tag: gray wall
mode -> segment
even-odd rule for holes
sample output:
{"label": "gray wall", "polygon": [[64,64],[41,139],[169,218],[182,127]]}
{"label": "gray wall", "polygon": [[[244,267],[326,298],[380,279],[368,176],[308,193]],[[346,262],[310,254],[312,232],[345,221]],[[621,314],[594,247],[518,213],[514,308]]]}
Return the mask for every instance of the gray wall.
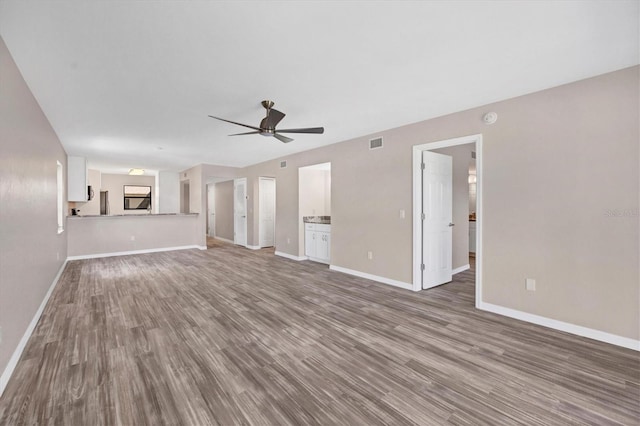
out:
{"label": "gray wall", "polygon": [[[0,37],[0,270],[0,325],[2,329],[2,342],[0,346],[0,372],[4,371],[8,362],[62,265],[67,253],[67,231],[57,234],[57,195],[56,160],[64,166],[64,181],[66,187],[66,155],[55,133],[20,74],[3,41]],[[65,189],[65,211],[67,206]]]}
{"label": "gray wall", "polygon": [[[412,146],[461,136],[482,133],[484,142],[484,225],[483,301],[633,339],[640,338],[639,277],[639,178],[638,173],[639,143],[639,67],[633,67],[593,78],[485,106],[429,120],[262,163],[238,171],[238,175],[249,178],[248,197],[255,200],[258,176],[275,176],[277,181],[276,250],[298,256],[298,167],[327,162],[332,162],[332,264],[408,283],[412,280]],[[255,201],[249,211],[248,244],[257,245],[257,205]],[[368,139],[383,135],[384,149],[368,150]],[[498,122],[490,126],[483,124],[482,117],[489,110],[499,114]],[[525,277],[537,279],[537,292],[527,292],[524,286]],[[367,250],[375,252],[374,261],[367,260]],[[279,161],[287,159],[288,168],[279,168]],[[399,209],[407,211],[406,219],[399,219]]]}
{"label": "gray wall", "polygon": [[[152,207],[151,212],[156,213],[155,209],[156,203],[154,198],[157,193],[155,190],[156,185],[155,176],[135,176],[116,174],[102,174],[101,179],[101,191],[108,191],[110,211],[110,215],[127,215],[148,214],[148,210],[124,210],[124,185],[131,185],[150,186],[152,190]],[[81,209],[81,214],[85,213]]]}
{"label": "gray wall", "polygon": [[216,209],[215,222],[216,237],[218,237],[233,241],[234,239],[234,216],[233,218],[234,208],[233,204],[234,196],[234,180],[217,183],[215,185],[215,205]]}
{"label": "gray wall", "polygon": [[199,246],[198,229],[199,231],[198,215],[147,215],[140,215],[89,217],[72,217],[68,219],[68,257],[165,248],[192,246]]}

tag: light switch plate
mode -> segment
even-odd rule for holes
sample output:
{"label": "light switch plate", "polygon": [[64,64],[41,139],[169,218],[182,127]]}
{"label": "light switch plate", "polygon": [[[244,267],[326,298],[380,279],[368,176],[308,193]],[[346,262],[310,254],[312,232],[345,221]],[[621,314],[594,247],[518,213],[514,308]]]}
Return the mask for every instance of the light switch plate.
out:
{"label": "light switch plate", "polygon": [[536,283],[535,279],[527,278],[525,281],[525,286],[526,290],[531,291],[536,291]]}

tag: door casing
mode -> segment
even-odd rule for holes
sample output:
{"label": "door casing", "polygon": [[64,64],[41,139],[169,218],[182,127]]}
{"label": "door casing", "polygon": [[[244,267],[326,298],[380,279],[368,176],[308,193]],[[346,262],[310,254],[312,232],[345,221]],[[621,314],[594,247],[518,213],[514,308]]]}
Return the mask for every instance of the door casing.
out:
{"label": "door casing", "polygon": [[475,303],[477,308],[482,304],[482,240],[483,207],[482,198],[483,175],[482,162],[482,133],[427,143],[413,146],[413,254],[413,291],[420,291],[422,287],[422,271],[421,267],[423,254],[422,245],[422,222],[421,218],[422,208],[422,195],[423,191],[421,167],[423,151],[449,147],[459,145],[475,143],[477,176],[476,187],[477,194],[476,209],[477,214],[476,225],[476,265],[475,270],[476,294]]}

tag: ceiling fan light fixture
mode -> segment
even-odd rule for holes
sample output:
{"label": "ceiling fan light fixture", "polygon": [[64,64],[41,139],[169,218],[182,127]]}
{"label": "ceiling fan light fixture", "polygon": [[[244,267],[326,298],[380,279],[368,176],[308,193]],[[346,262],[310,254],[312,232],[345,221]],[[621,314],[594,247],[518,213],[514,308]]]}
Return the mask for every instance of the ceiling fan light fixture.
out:
{"label": "ceiling fan light fixture", "polygon": [[128,174],[131,175],[137,176],[142,175],[144,175],[144,169],[139,169],[133,168],[131,169],[130,169]]}

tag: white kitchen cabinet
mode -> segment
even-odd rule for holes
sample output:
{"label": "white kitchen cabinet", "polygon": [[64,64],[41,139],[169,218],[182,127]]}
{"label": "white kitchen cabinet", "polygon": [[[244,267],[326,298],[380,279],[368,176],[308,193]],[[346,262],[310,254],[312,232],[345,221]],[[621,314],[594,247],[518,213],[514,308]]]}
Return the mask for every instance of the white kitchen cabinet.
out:
{"label": "white kitchen cabinet", "polygon": [[87,202],[88,198],[88,179],[86,159],[83,157],[76,157],[68,156],[67,169],[68,184],[67,188],[68,192],[68,201],[75,202]]}
{"label": "white kitchen cabinet", "polygon": [[330,225],[326,224],[321,224],[305,223],[305,255],[311,260],[329,264],[330,260]]}

